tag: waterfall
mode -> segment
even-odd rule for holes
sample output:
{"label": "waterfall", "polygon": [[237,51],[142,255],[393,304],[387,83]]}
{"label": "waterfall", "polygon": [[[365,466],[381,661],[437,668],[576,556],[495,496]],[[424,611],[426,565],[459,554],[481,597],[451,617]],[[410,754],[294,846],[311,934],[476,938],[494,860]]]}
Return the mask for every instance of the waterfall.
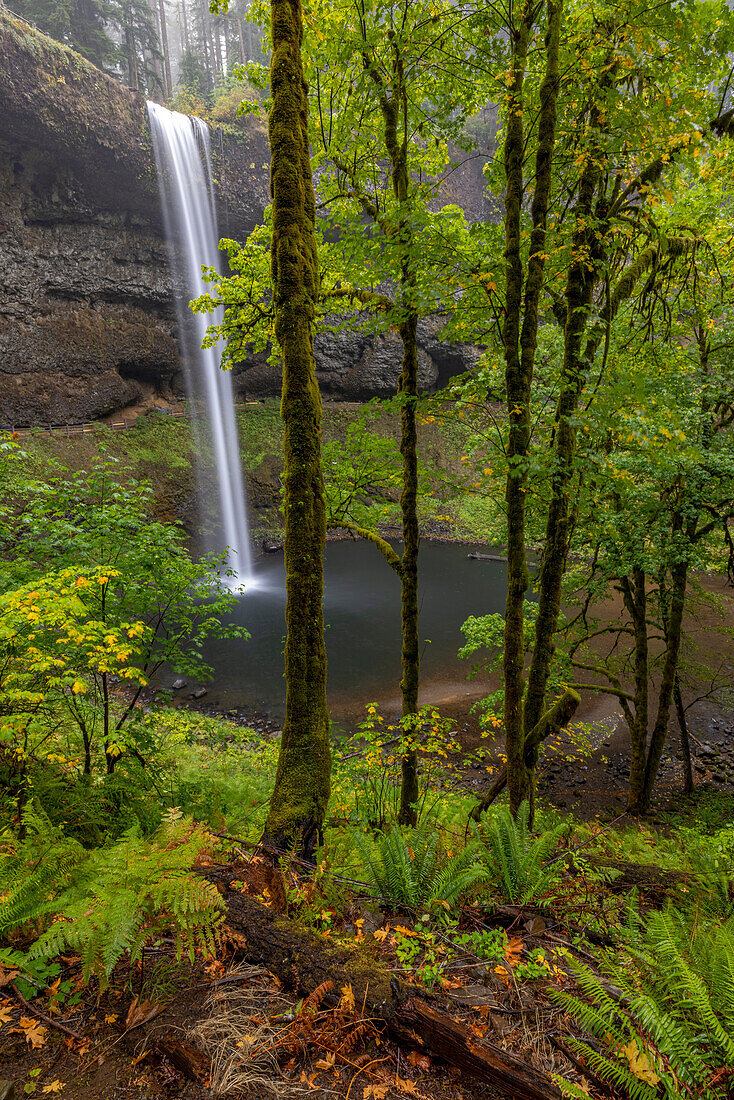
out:
{"label": "waterfall", "polygon": [[[207,326],[219,320],[219,315],[193,314],[187,303],[207,290],[201,271],[202,265],[219,270],[218,238],[211,169],[209,131],[203,120],[170,111],[152,101],[148,106],[165,228],[175,285],[181,349],[198,453],[202,451],[203,427],[210,433],[216,468],[222,536],[228,555],[228,563],[237,575],[240,584],[252,585],[252,564],[247,518],[247,511],[234,409],[231,372],[221,370],[218,349],[201,347]],[[205,423],[201,423],[200,398],[205,408]]]}

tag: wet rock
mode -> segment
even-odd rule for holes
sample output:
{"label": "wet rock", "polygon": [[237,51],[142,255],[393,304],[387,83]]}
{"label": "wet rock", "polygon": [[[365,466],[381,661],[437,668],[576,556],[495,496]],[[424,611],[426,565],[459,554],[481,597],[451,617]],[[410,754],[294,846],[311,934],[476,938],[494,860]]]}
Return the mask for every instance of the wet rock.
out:
{"label": "wet rock", "polygon": [[207,695],[208,693],[207,689],[202,687],[193,692],[191,697],[196,700],[200,699]]}
{"label": "wet rock", "polygon": [[184,679],[180,678],[174,681],[172,685],[172,690],[177,691],[187,687],[187,683]]}

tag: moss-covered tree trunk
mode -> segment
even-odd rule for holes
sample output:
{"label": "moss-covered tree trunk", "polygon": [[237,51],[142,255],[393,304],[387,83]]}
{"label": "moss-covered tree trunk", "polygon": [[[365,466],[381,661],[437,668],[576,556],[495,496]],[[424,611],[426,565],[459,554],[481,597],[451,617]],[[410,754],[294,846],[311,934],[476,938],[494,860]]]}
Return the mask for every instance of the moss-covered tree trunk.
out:
{"label": "moss-covered tree trunk", "polygon": [[600,158],[593,145],[580,179],[575,212],[576,226],[572,240],[572,262],[567,275],[565,302],[564,358],[562,366],[561,389],[557,405],[551,473],[551,492],[539,580],[538,611],[532,655],[528,675],[524,720],[525,732],[529,732],[539,721],[546,704],[546,693],[555,647],[555,634],[560,613],[562,590],[570,539],[570,493],[576,471],[576,433],[575,418],[590,359],[585,339],[593,293],[602,262],[598,231],[599,211],[594,209],[594,200],[601,181]]}
{"label": "moss-covered tree trunk", "polygon": [[[400,326],[404,349],[400,386],[404,401],[401,411],[401,439],[400,446],[403,463],[403,482],[401,496],[403,547],[401,566],[402,679],[401,684],[403,718],[413,715],[418,711],[420,661],[418,627],[418,569],[419,529],[417,508],[418,482],[416,413],[417,383],[417,319],[414,314]],[[417,750],[411,747],[403,756],[399,820],[401,824],[415,825],[417,820],[416,806],[419,794]]]}
{"label": "moss-covered tree trunk", "polygon": [[[409,218],[409,196],[410,180],[408,162],[409,147],[407,86],[402,55],[398,41],[393,38],[395,56],[392,86],[389,90],[380,74],[365,60],[368,73],[379,89],[379,100],[384,123],[384,139],[391,166],[393,194],[398,204],[397,240],[400,254],[399,306],[401,314],[400,329],[403,351],[399,390],[402,396],[400,445],[403,479],[400,499],[403,537],[403,551],[400,564],[402,645],[401,652],[401,689],[403,718],[408,718],[418,712],[420,664],[418,628],[418,558],[419,546],[418,499],[418,473],[416,407],[418,394],[417,311],[415,304],[415,258],[412,254],[413,236]],[[401,789],[398,819],[401,824],[415,825],[417,821],[418,781],[418,755],[415,746],[403,753],[401,765]]]}
{"label": "moss-covered tree trunk", "polygon": [[524,160],[523,93],[532,20],[530,4],[523,7],[513,41],[512,82],[508,98],[504,160],[506,176],[505,219],[506,303],[503,337],[509,433],[506,490],[508,537],[508,587],[505,615],[504,650],[504,715],[509,796],[513,814],[528,795],[529,779],[525,753],[524,690],[524,603],[529,581],[525,544],[525,500],[527,485],[527,459],[530,440],[530,401],[536,351],[540,294],[543,280],[548,207],[551,189],[559,82],[558,55],[562,5],[549,0],[546,39],[546,71],[540,94],[541,104],[535,170],[535,187],[531,211],[532,227],[526,285],[523,298],[524,273],[521,252],[521,218],[524,188]]}
{"label": "moss-covered tree trunk", "polygon": [[282,416],[284,423],[284,495],[286,587],[287,591],[285,663],[286,709],[278,766],[265,831],[268,841],[280,847],[293,847],[309,858],[320,838],[330,790],[331,764],[326,689],[326,659],[322,602],[325,517],[321,455],[321,401],[315,375],[312,328],[318,291],[317,247],[314,232],[315,204],[308,145],[308,101],[301,56],[303,21],[301,0],[271,0],[272,38],[271,82],[272,102],[269,124],[273,210],[272,269],[276,337],[282,353]]}

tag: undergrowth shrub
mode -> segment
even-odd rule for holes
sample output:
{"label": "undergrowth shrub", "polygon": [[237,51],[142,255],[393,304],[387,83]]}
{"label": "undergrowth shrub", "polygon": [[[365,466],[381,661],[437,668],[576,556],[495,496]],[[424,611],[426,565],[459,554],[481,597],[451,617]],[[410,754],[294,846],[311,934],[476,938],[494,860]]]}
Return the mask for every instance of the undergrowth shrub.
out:
{"label": "undergrowth shrub", "polygon": [[15,939],[36,937],[27,952],[28,963],[56,957],[67,948],[79,953],[85,978],[95,974],[104,985],[116,963],[127,953],[134,962],[146,945],[168,928],[173,933],[178,958],[185,950],[192,959],[196,948],[210,954],[214,948],[224,905],[214,886],[189,872],[211,841],[204,829],[174,810],[170,812],[150,839],[143,839],[135,828],[130,830],[113,845],[88,852],[33,807],[25,816],[25,838],[15,842],[7,840],[0,865],[0,934],[15,930]]}
{"label": "undergrowth shrub", "polygon": [[529,827],[529,803],[523,802],[515,819],[507,807],[501,807],[485,820],[477,832],[484,845],[488,884],[507,901],[513,903],[542,902],[544,897],[557,883],[561,876],[562,866],[561,862],[547,863],[569,825],[562,823],[534,837]]}
{"label": "undergrowth shrub", "polygon": [[[590,1040],[566,1039],[597,1076],[635,1100],[679,1100],[723,1100],[731,1096],[731,1079],[734,1068],[734,919],[721,924],[694,921],[671,907],[665,912],[652,914],[644,931],[633,936],[622,955],[602,955],[599,975],[578,960],[569,963],[578,985],[578,993],[556,990],[550,994],[588,1034]],[[587,1095],[578,1086],[556,1076],[557,1083],[565,1096],[577,1098]]]}
{"label": "undergrowth shrub", "polygon": [[455,856],[448,855],[436,826],[426,822],[414,830],[403,830],[395,826],[375,843],[359,833],[355,838],[374,879],[382,903],[393,906],[419,907],[442,901],[455,905],[461,896],[480,884],[487,875],[481,859],[481,846],[472,841]]}

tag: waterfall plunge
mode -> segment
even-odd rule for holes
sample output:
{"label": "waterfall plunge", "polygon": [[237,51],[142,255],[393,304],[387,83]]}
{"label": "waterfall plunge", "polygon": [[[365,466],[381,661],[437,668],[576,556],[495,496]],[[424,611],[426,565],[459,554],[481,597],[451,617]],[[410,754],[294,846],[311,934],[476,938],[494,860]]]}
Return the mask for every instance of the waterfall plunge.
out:
{"label": "waterfall plunge", "polygon": [[219,269],[218,238],[212,181],[208,126],[200,119],[171,111],[150,101],[148,106],[164,221],[175,284],[181,348],[192,412],[197,450],[201,452],[202,425],[198,421],[199,394],[203,399],[215,457],[222,535],[228,550],[228,563],[236,573],[239,583],[251,587],[253,580],[245,495],[234,409],[232,380],[229,372],[222,370],[216,348],[202,349],[201,344],[208,324],[218,320],[216,315],[195,314],[188,309],[188,301],[207,291],[200,266]]}

